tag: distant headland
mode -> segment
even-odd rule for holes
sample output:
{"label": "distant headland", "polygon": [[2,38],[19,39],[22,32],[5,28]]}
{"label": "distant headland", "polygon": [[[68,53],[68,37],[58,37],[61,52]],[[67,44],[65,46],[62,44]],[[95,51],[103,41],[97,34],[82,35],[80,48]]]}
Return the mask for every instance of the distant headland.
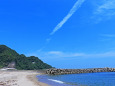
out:
{"label": "distant headland", "polygon": [[42,61],[37,57],[33,56],[27,57],[23,54],[19,55],[21,54],[19,54],[14,50],[13,50],[5,45],[0,45],[0,68],[9,69],[24,70],[33,70],[46,69],[46,74],[56,75],[67,74],[76,74],[85,73],[89,73],[104,72],[115,72],[115,68],[107,68],[109,67],[103,68],[97,68],[81,69],[60,69],[52,68],[52,66],[47,64]]}
{"label": "distant headland", "polygon": [[47,69],[52,68],[52,66],[45,63],[37,57],[33,56],[27,57],[23,54],[19,55],[21,54],[19,54],[14,50],[10,48],[5,45],[0,45],[0,68],[9,69],[25,70],[34,70],[43,69]]}

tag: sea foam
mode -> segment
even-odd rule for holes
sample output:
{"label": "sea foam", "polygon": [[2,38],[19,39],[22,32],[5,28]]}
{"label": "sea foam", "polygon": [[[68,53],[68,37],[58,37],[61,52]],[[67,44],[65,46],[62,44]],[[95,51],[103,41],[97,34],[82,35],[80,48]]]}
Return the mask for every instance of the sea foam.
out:
{"label": "sea foam", "polygon": [[64,82],[57,80],[51,79],[47,79],[54,82],[56,82],[61,84],[65,83]]}

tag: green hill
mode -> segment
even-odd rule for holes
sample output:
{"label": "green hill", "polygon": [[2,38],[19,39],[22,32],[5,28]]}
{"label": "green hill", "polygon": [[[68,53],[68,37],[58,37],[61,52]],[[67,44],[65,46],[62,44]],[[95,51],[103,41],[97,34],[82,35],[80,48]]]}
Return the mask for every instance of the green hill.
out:
{"label": "green hill", "polygon": [[23,54],[19,55],[16,51],[11,49],[8,47],[4,45],[0,45],[0,68],[7,67],[12,63],[15,63],[15,66],[13,66],[17,69],[22,70],[31,70],[44,69],[48,69],[53,67],[49,65],[40,60],[38,57],[33,56],[27,57],[24,55]]}

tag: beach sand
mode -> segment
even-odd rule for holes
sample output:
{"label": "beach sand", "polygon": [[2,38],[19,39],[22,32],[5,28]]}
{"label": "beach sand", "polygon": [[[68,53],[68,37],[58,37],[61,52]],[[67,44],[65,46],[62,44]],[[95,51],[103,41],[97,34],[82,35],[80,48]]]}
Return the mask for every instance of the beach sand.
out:
{"label": "beach sand", "polygon": [[38,81],[38,78],[37,80],[36,75],[40,75],[42,74],[35,71],[0,71],[0,86],[50,86],[46,84]]}

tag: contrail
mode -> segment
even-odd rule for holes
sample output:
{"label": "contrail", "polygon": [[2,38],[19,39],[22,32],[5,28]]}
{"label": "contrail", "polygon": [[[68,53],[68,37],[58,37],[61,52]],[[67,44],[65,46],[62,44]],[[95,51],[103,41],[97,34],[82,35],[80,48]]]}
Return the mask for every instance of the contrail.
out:
{"label": "contrail", "polygon": [[52,35],[56,32],[62,27],[65,22],[66,24],[66,22],[78,9],[79,8],[80,8],[82,4],[85,0],[77,0],[76,2],[69,12],[63,19],[53,30],[50,34],[50,37],[46,39],[46,43],[45,46],[44,46],[40,49],[38,50],[41,51],[45,48],[52,38],[51,39],[51,35]]}
{"label": "contrail", "polygon": [[62,27],[65,22],[66,24],[66,21],[79,9],[77,8],[81,8],[80,7],[85,0],[80,0],[76,1],[76,2],[72,8],[67,15],[68,16],[65,16],[63,20],[56,26],[50,34],[51,35],[52,35],[56,32]]}

